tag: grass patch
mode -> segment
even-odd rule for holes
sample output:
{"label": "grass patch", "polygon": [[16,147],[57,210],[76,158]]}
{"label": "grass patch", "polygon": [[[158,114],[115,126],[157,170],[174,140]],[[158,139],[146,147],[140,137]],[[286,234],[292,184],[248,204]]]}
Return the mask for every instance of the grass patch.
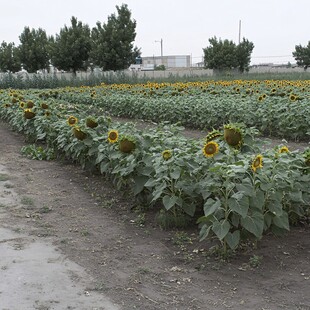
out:
{"label": "grass patch", "polygon": [[34,206],[34,200],[32,198],[24,196],[24,197],[21,198],[21,202],[23,205],[30,206]]}
{"label": "grass patch", "polygon": [[0,172],[0,181],[6,181],[10,179],[10,177],[6,174],[1,174]]}

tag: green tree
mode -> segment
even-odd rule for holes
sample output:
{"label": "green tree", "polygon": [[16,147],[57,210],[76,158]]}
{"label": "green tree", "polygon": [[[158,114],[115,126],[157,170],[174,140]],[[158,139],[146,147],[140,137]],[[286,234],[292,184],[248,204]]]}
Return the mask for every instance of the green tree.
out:
{"label": "green tree", "polygon": [[127,69],[134,61],[137,56],[140,56],[140,50],[136,47],[132,46],[136,36],[135,28],[136,30],[136,21],[131,18],[131,12],[126,4],[124,4],[120,7],[116,5],[117,15],[113,14],[108,17],[107,23],[103,23],[97,22],[96,27],[92,29],[92,41],[93,45],[92,49],[91,58],[94,64],[99,66],[104,70],[120,70]]}
{"label": "green tree", "polygon": [[215,37],[209,39],[210,46],[203,49],[204,55],[204,64],[206,68],[215,69],[222,71],[227,70],[238,68],[242,72],[248,70],[251,58],[251,54],[254,48],[254,44],[246,39],[244,38],[242,42],[237,45],[232,41],[226,39],[224,40],[219,39],[219,40]]}
{"label": "green tree", "polygon": [[212,69],[225,70],[232,69],[237,67],[236,46],[232,41],[226,40],[222,41],[220,38],[219,40],[215,37],[209,39],[210,46],[203,49],[204,53],[204,63],[206,68]]}
{"label": "green tree", "polygon": [[21,35],[19,36],[20,44],[18,47],[19,53],[19,57],[24,69],[25,69],[29,72],[35,72],[41,69],[49,69],[49,61],[50,57],[49,52],[49,40],[44,29],[39,28],[38,30],[32,29],[25,27]]}
{"label": "green tree", "polygon": [[309,41],[307,46],[304,47],[300,45],[296,45],[295,47],[295,51],[292,54],[296,61],[298,66],[303,66],[306,70],[310,65],[310,41]]}
{"label": "green tree", "polygon": [[59,34],[56,34],[56,38],[52,38],[53,42],[51,52],[51,60],[53,65],[60,70],[71,71],[75,74],[79,70],[86,70],[89,64],[89,57],[91,46],[90,30],[88,25],[78,21],[76,17],[71,17],[71,26],[67,27],[66,25],[61,29]]}
{"label": "green tree", "polygon": [[240,71],[240,72],[249,71],[249,67],[251,59],[251,55],[254,48],[254,44],[248,40],[244,38],[243,37],[243,41],[238,44],[236,48],[236,56],[238,67]]}
{"label": "green tree", "polygon": [[4,71],[14,72],[19,71],[21,68],[21,62],[19,58],[18,49],[15,45],[14,43],[7,43],[3,41],[0,47],[0,71]]}

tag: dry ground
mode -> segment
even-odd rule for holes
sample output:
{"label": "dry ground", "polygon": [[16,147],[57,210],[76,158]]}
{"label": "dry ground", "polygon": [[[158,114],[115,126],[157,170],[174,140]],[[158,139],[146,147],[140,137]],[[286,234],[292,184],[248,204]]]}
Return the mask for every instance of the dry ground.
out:
{"label": "dry ground", "polygon": [[183,231],[162,231],[154,221],[155,212],[144,213],[135,211],[135,206],[131,200],[115,190],[111,184],[100,176],[93,176],[71,163],[60,161],[38,161],[27,159],[20,154],[20,149],[25,143],[22,136],[11,131],[7,124],[0,122],[0,164],[6,167],[10,181],[23,203],[19,206],[0,206],[6,209],[6,218],[0,220],[0,227],[9,228],[21,233],[48,241],[69,259],[81,266],[93,280],[89,287],[85,288],[88,292],[98,292],[107,296],[122,309],[160,310],[231,309],[245,310],[310,309],[310,228],[308,224],[292,228],[290,233],[281,238],[268,235],[260,242],[255,250],[245,249],[225,262],[210,254],[211,241],[199,242],[196,228]]}

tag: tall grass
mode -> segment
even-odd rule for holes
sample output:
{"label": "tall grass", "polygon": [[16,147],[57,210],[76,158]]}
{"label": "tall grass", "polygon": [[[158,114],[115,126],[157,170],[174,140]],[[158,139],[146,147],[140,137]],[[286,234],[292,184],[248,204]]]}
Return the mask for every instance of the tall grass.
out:
{"label": "tall grass", "polygon": [[173,74],[166,72],[167,76],[158,78],[147,75],[140,76],[133,72],[129,74],[122,71],[115,72],[91,73],[81,77],[72,75],[71,77],[67,78],[64,76],[58,76],[55,74],[49,74],[45,75],[39,74],[33,74],[29,75],[25,74],[16,74],[8,73],[0,75],[0,89],[5,89],[9,88],[18,89],[29,89],[33,88],[38,89],[57,88],[69,86],[73,87],[86,86],[91,86],[100,85],[101,83],[110,84],[120,84],[124,83],[129,84],[134,84],[150,82],[166,82],[170,83],[181,82],[214,80],[236,80],[240,79],[245,80],[305,80],[310,79],[310,72],[298,72],[276,73],[267,72],[265,73],[223,73],[219,74],[198,76],[193,69],[191,74],[184,75],[180,73]]}

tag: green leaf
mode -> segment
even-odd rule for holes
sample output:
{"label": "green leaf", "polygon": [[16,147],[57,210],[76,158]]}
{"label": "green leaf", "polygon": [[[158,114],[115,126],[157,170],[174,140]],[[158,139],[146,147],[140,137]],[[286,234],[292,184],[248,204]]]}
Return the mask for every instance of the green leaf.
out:
{"label": "green leaf", "polygon": [[244,218],[245,218],[248,212],[249,206],[249,198],[242,193],[243,192],[239,192],[232,195],[232,196],[228,201],[229,208],[240,215]]}
{"label": "green leaf", "polygon": [[254,212],[252,216],[249,216],[249,215],[244,218],[241,218],[241,224],[245,229],[253,234],[258,238],[261,238],[262,236],[263,231],[264,227],[264,218],[262,214],[257,212]]}
{"label": "green leaf", "polygon": [[166,183],[164,182],[159,186],[157,186],[155,191],[153,191],[153,197],[152,201],[156,201],[163,193],[163,192],[166,188]]}
{"label": "green leaf", "polygon": [[153,187],[157,184],[157,180],[155,179],[149,178],[149,179],[145,184],[144,186],[147,187]]}
{"label": "green leaf", "polygon": [[135,176],[134,179],[133,191],[134,195],[136,195],[140,193],[143,189],[145,184],[148,180],[149,178],[147,176],[139,175],[137,176]]}
{"label": "green leaf", "polygon": [[200,239],[200,241],[202,241],[206,238],[207,238],[210,232],[211,228],[211,226],[209,226],[206,224],[204,224],[201,229],[199,233]]}
{"label": "green leaf", "polygon": [[273,184],[271,183],[266,183],[262,182],[260,185],[260,187],[263,191],[267,191],[271,189],[273,186]]}
{"label": "green leaf", "polygon": [[171,196],[165,195],[167,196],[164,196],[162,200],[163,202],[163,204],[166,210],[168,210],[172,208],[176,203],[178,197],[176,196]]}
{"label": "green leaf", "polygon": [[228,245],[232,250],[236,249],[239,244],[240,240],[240,232],[241,231],[237,230],[232,233],[230,232],[229,231],[225,238],[226,241]]}
{"label": "green leaf", "polygon": [[183,202],[182,208],[186,214],[191,215],[189,216],[194,216],[196,209],[196,204],[194,203],[185,203]]}
{"label": "green leaf", "polygon": [[108,169],[110,164],[109,162],[101,162],[100,166],[100,170],[101,174],[105,173]]}
{"label": "green leaf", "polygon": [[281,215],[279,216],[275,216],[273,219],[273,224],[280,228],[282,228],[288,231],[290,230],[288,216],[287,212],[283,211]]}
{"label": "green leaf", "polygon": [[289,195],[290,200],[294,202],[296,202],[305,203],[302,196],[302,191],[293,191],[295,192],[290,192]]}
{"label": "green leaf", "polygon": [[180,167],[176,167],[170,174],[171,178],[174,179],[179,179],[181,174],[181,169]]}
{"label": "green leaf", "polygon": [[212,226],[212,229],[215,234],[216,234],[219,239],[220,240],[221,240],[226,236],[229,231],[230,227],[231,227],[228,221],[224,219],[220,223],[219,221],[215,221]]}
{"label": "green leaf", "polygon": [[211,198],[208,198],[204,205],[204,212],[205,216],[208,216],[212,214],[216,211],[221,207],[221,201],[219,199],[215,200]]}
{"label": "green leaf", "polygon": [[276,216],[281,216],[283,212],[283,210],[282,206],[281,201],[269,201],[267,207],[267,208],[270,212]]}
{"label": "green leaf", "polygon": [[259,209],[262,210],[263,207],[265,202],[265,196],[264,192],[258,189],[256,193],[256,196],[252,198],[254,199],[252,200],[251,198],[251,203],[253,202],[253,205]]}
{"label": "green leaf", "polygon": [[242,181],[242,184],[237,184],[236,187],[238,191],[241,191],[245,193],[245,195],[249,196],[253,196],[254,192],[253,193],[254,189],[253,186],[249,180],[246,179]]}

